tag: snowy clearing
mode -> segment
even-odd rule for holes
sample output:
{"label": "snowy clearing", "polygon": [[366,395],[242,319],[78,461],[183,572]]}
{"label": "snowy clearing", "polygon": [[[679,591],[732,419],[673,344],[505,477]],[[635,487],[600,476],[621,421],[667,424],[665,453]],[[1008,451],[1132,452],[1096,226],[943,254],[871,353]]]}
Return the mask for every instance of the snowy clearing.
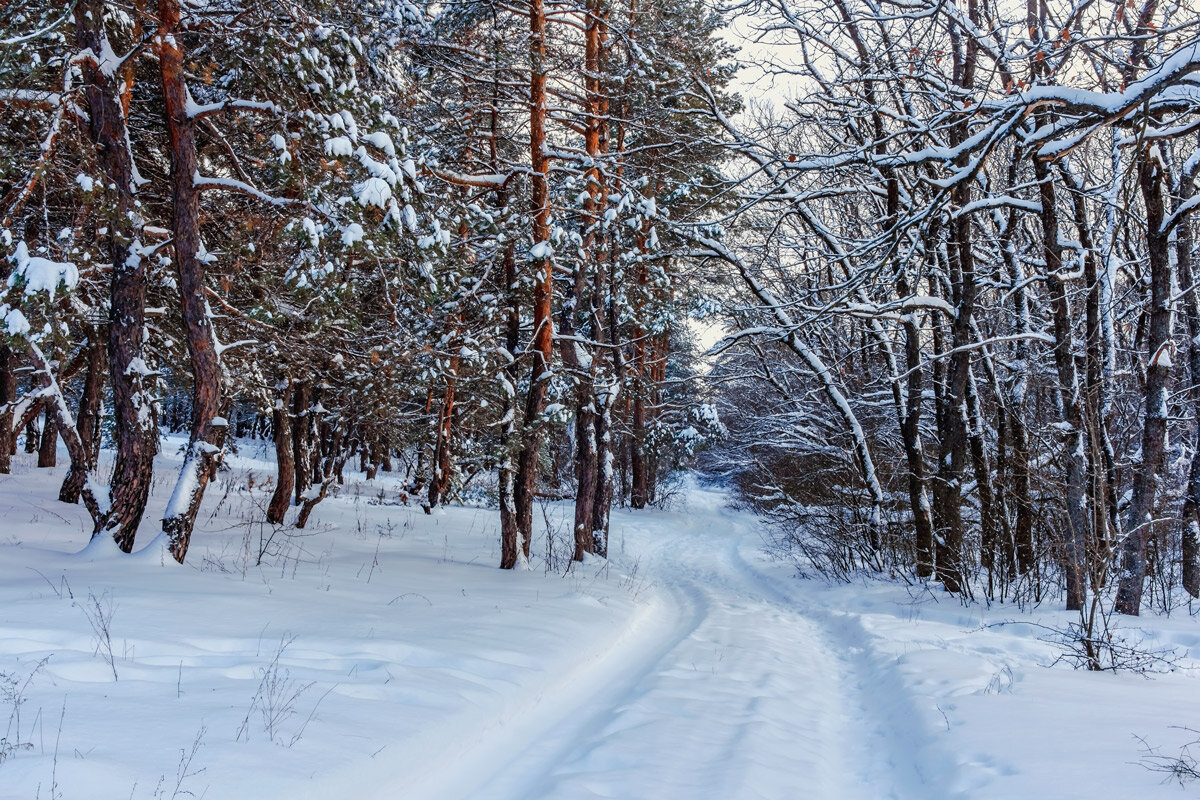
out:
{"label": "snowy clearing", "polygon": [[[0,709],[7,723],[0,763],[0,797],[418,798],[721,798],[1081,798],[1115,794],[1176,798],[1194,793],[1145,768],[1140,737],[1164,755],[1177,755],[1200,711],[1200,686],[1189,649],[1200,643],[1198,623],[1181,608],[1172,618],[1146,618],[1147,647],[1174,646],[1184,668],[1164,675],[1091,674],[1052,663],[1060,651],[1030,621],[1055,628],[1071,621],[1063,612],[961,606],[954,598],[883,583],[835,587],[795,578],[791,566],[766,559],[756,518],[725,508],[725,495],[689,484],[671,511],[619,512],[614,516],[613,564],[592,560],[563,576],[543,568],[500,572],[494,510],[452,507],[428,516],[400,502],[395,484],[355,479],[317,509],[311,531],[275,533],[258,523],[271,469],[245,450],[205,506],[188,566],[164,565],[157,545],[131,557],[85,544],[86,513],[54,500],[62,469],[34,470],[24,454],[0,481],[0,674]],[[152,495],[153,512],[166,502],[172,474],[163,468]],[[547,518],[556,523],[569,506],[548,505]]]}

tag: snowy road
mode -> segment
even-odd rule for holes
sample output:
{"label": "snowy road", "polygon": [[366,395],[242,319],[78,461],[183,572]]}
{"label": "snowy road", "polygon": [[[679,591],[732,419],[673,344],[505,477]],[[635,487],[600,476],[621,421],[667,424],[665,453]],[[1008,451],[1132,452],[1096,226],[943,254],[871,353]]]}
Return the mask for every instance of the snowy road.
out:
{"label": "snowy road", "polygon": [[624,527],[614,531],[614,546],[639,563],[639,575],[654,598],[635,622],[612,645],[551,685],[473,744],[440,759],[402,793],[408,798],[503,800],[614,798],[713,799],[763,798],[898,799],[952,796],[940,763],[926,769],[929,752],[901,686],[875,658],[856,619],[807,605],[796,584],[756,568],[761,543],[753,517],[725,509],[723,495],[693,488],[678,514],[619,518]]}
{"label": "snowy road", "polygon": [[[358,482],[322,505],[315,530],[256,566],[247,526],[270,489],[238,490],[206,517],[193,569],[164,568],[156,551],[132,557],[85,547],[90,529],[84,509],[53,504],[64,470],[36,471],[21,453],[32,486],[0,480],[0,716],[10,748],[0,767],[0,797],[148,797],[179,779],[183,796],[309,800],[735,800],[764,797],[791,800],[1086,800],[1107,795],[1183,800],[1196,792],[1147,768],[1146,753],[1187,753],[1200,712],[1200,639],[1196,611],[1124,621],[1115,633],[1175,654],[1182,668],[1155,674],[1075,672],[1062,660],[1062,644],[1044,635],[1077,619],[1052,599],[1033,610],[1009,604],[962,603],[937,589],[886,580],[835,585],[796,579],[788,565],[763,559],[757,519],[725,508],[723,495],[691,487],[673,511],[620,512],[614,516],[612,568],[595,561],[571,571],[501,571],[494,510],[451,506],[431,516],[384,499],[396,485]],[[245,488],[270,465],[241,455],[228,484]],[[571,510],[567,503],[551,506],[537,551]],[[105,657],[95,619],[112,631],[111,661]]]}

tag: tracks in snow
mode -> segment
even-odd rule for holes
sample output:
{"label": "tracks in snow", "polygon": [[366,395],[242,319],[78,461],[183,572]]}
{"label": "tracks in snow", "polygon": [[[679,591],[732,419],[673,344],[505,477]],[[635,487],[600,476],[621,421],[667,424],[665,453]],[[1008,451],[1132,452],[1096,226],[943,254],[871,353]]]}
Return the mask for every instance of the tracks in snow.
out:
{"label": "tracks in snow", "polygon": [[758,546],[753,517],[724,510],[719,494],[693,489],[685,513],[623,518],[628,550],[641,559],[641,573],[656,585],[656,599],[613,644],[550,686],[468,748],[449,754],[401,795],[413,799],[531,800],[646,797],[659,800],[748,799],[911,800],[952,796],[937,770],[917,713],[896,676],[874,658],[868,636],[855,619],[826,609],[810,608],[796,588],[765,577],[742,557],[743,549]]}

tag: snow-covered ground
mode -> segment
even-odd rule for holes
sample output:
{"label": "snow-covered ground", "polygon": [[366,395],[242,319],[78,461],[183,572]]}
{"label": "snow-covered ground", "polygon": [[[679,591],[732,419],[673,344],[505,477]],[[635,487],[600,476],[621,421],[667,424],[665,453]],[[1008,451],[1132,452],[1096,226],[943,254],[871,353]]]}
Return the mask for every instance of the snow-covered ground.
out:
{"label": "snow-covered ground", "polygon": [[[756,518],[727,508],[721,492],[689,485],[671,510],[615,513],[611,564],[591,561],[564,575],[546,568],[543,555],[526,571],[500,572],[494,511],[452,507],[428,516],[401,502],[394,482],[352,480],[318,508],[306,533],[260,525],[272,465],[245,452],[208,496],[186,566],[164,565],[156,546],[130,557],[86,544],[85,512],[55,501],[62,470],[35,470],[23,454],[0,484],[0,774],[0,798],[380,798],[517,800],[607,798],[668,800],[1001,798],[1192,797],[1200,783],[1183,788],[1142,765],[1146,744],[1169,756],[1198,735],[1181,728],[1200,727],[1200,678],[1191,649],[1200,646],[1200,621],[1181,608],[1170,618],[1144,619],[1148,647],[1175,646],[1182,668],[1163,675],[1091,674],[1052,663],[1062,648],[1044,641],[1046,630],[1072,621],[1064,612],[964,605],[936,593],[880,583],[833,586],[796,579],[790,566],[766,558]],[[150,542],[173,476],[165,459],[140,543]],[[565,505],[551,504],[545,518],[562,533]],[[544,520],[534,549],[545,552]]]}

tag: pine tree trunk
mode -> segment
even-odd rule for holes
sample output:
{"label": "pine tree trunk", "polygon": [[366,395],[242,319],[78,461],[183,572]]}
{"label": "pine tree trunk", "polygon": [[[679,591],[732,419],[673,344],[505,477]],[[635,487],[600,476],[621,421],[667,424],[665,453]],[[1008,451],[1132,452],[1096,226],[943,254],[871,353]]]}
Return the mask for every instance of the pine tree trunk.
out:
{"label": "pine tree trunk", "polygon": [[613,446],[612,442],[613,412],[620,386],[620,355],[616,350],[605,347],[616,336],[616,326],[609,321],[611,281],[607,278],[613,254],[608,249],[609,239],[606,235],[597,247],[599,255],[593,280],[592,315],[594,322],[594,338],[598,345],[593,355],[592,372],[592,395],[595,406],[591,424],[594,441],[594,482],[591,522],[592,552],[606,558],[611,509],[614,497]]}
{"label": "pine tree trunk", "polygon": [[117,449],[111,484],[111,513],[106,527],[122,551],[130,552],[147,504],[153,479],[153,461],[158,445],[157,411],[151,390],[146,384],[153,381],[143,357],[143,342],[146,283],[146,261],[139,259],[114,268],[111,289],[112,302],[108,327],[108,371],[113,400],[113,438]]}
{"label": "pine tree trunk", "polygon": [[[606,178],[599,165],[604,153],[602,130],[605,124],[601,79],[602,46],[605,36],[603,11],[598,0],[588,0],[585,7],[583,83],[585,88],[584,109],[584,149],[592,163],[585,175],[586,198],[583,203],[583,245],[580,249],[583,258],[576,259],[573,292],[562,311],[560,351],[564,365],[570,371],[575,388],[575,468],[576,490],[574,514],[574,558],[581,561],[586,553],[596,553],[594,526],[599,476],[596,385],[599,354],[597,347],[590,350],[580,339],[590,326],[592,342],[602,340],[604,333],[595,313],[598,301],[595,295],[585,304],[587,289],[594,291],[604,282],[595,280],[606,269],[601,252],[600,213],[606,198]],[[587,271],[590,265],[594,279],[589,281]]]}
{"label": "pine tree trunk", "polygon": [[83,444],[93,465],[97,462],[102,446],[103,398],[107,369],[107,332],[103,331],[89,348],[87,364],[77,423]]}
{"label": "pine tree trunk", "polygon": [[1015,411],[1009,418],[1010,433],[1012,445],[1013,500],[1015,508],[1014,539],[1013,556],[1016,570],[1019,575],[1026,575],[1036,567],[1036,550],[1034,542],[1034,524],[1033,505],[1030,493],[1029,445],[1027,428],[1021,415]]}
{"label": "pine tree trunk", "polygon": [[[647,420],[648,428],[651,433],[656,429],[662,409],[663,397],[663,387],[666,382],[666,373],[670,352],[671,331],[669,327],[651,340],[651,356],[649,382],[647,396],[649,403],[647,410]],[[651,504],[656,503],[658,499],[657,489],[660,470],[659,449],[652,440],[646,450],[647,486],[647,502]]]}
{"label": "pine tree trunk", "polygon": [[612,441],[612,409],[616,396],[617,386],[615,382],[601,388],[596,395],[599,411],[594,420],[596,478],[591,525],[593,553],[607,558],[611,510],[614,498],[614,457]]}
{"label": "pine tree trunk", "polygon": [[[525,548],[517,522],[515,491],[515,465],[513,457],[518,438],[517,429],[517,386],[519,378],[519,364],[515,356],[519,345],[520,327],[515,243],[510,239],[502,250],[503,306],[506,362],[497,376],[501,391],[501,419],[499,427],[498,495],[501,535],[501,569],[512,569],[519,563]],[[498,174],[502,167],[499,148],[501,135],[501,83],[499,39],[494,52],[492,95],[489,117],[488,147],[490,164],[493,172]],[[494,207],[502,213],[509,205],[508,184],[501,184],[494,193]]]}
{"label": "pine tree trunk", "polygon": [[[526,350],[531,356],[532,363],[529,392],[526,398],[522,444],[518,458],[515,492],[517,522],[524,556],[528,559],[532,530],[532,509],[539,469],[539,453],[543,432],[540,418],[544,410],[551,369],[553,338],[552,302],[553,296],[553,276],[552,257],[542,252],[541,257],[532,259],[530,264],[534,280],[533,329],[532,339]],[[532,238],[538,247],[548,247],[550,238],[546,134],[545,9],[543,0],[531,0],[529,8],[530,26],[530,138]]]}
{"label": "pine tree trunk", "polygon": [[1183,587],[1193,598],[1200,597],[1200,459],[1193,458],[1190,470],[1182,516],[1183,527],[1181,545],[1181,582]]}
{"label": "pine tree trunk", "polygon": [[156,41],[162,79],[164,107],[170,139],[172,231],[176,265],[178,269],[183,331],[190,358],[193,379],[190,442],[180,474],[162,521],[171,555],[183,564],[206,487],[220,461],[228,423],[220,417],[223,389],[222,371],[206,300],[205,262],[201,257],[199,193],[194,183],[198,170],[194,120],[189,113],[191,99],[187,87],[182,43],[181,8],[179,0],[158,0],[159,34]]}
{"label": "pine tree trunk", "polygon": [[[128,92],[133,88],[132,68],[119,80],[91,60],[81,64],[88,112],[90,134],[107,182],[115,194],[115,202],[108,205],[107,223],[111,274],[107,348],[108,371],[113,401],[113,436],[117,451],[110,489],[111,505],[105,528],[123,551],[130,552],[145,509],[152,481],[152,463],[158,440],[157,416],[152,395],[144,385],[150,373],[143,357],[147,260],[137,255],[141,247],[141,217],[135,212],[138,186],[133,161],[127,143]],[[75,7],[76,44],[82,49],[98,54],[109,50],[103,22],[104,3],[100,0],[80,0]]]}
{"label": "pine tree trunk", "polygon": [[350,454],[348,450],[343,451],[341,447],[342,431],[339,423],[330,433],[330,444],[329,455],[319,461],[319,471],[312,490],[308,492],[300,504],[295,524],[296,529],[304,529],[313,511],[328,495],[330,489],[336,480],[337,475]]}
{"label": "pine tree trunk", "polygon": [[[1001,599],[1005,599],[1004,585],[1012,582],[1016,578],[1015,543],[1010,506],[1010,438],[1011,434],[1008,410],[1002,400],[996,404],[997,415],[996,420],[996,500],[1000,529],[1000,541],[996,544],[995,557],[998,561],[996,567],[1003,577]],[[1001,397],[1001,387],[997,385],[997,398]]]}
{"label": "pine tree trunk", "polygon": [[577,387],[576,402],[577,406],[575,435],[576,441],[575,474],[577,485],[574,512],[574,560],[583,560],[585,554],[595,553],[594,525],[598,472],[596,428],[596,416],[593,410],[595,399],[590,387],[581,386]]}

